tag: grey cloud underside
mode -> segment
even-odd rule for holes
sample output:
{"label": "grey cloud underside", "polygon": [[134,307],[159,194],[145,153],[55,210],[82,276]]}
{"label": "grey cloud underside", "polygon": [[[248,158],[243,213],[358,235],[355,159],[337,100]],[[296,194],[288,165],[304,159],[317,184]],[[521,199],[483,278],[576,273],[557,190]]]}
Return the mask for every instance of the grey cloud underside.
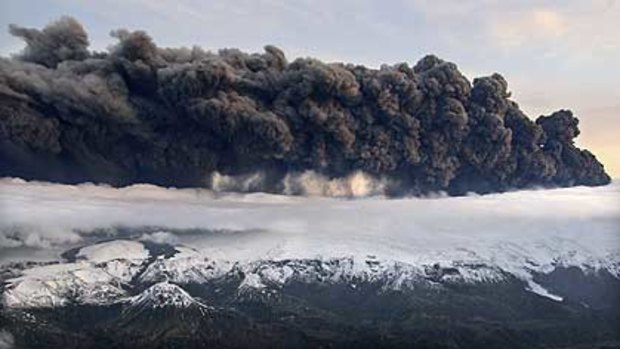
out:
{"label": "grey cloud underside", "polygon": [[429,55],[412,67],[404,63],[372,69],[357,65],[323,62],[305,57],[289,63],[281,49],[267,45],[263,54],[248,54],[232,48],[210,53],[198,48],[159,48],[145,32],[117,30],[111,33],[119,42],[107,52],[89,52],[87,34],[78,22],[66,16],[41,30],[10,26],[11,33],[26,40],[26,50],[11,59],[0,57],[0,175],[66,182],[96,181],[119,185],[142,182],[176,186],[209,186],[209,174],[216,172],[232,175],[261,172],[268,178],[253,190],[281,191],[281,179],[288,173],[313,170],[328,177],[342,177],[359,170],[389,180],[391,193],[422,193],[441,189],[457,195],[468,191],[487,192],[533,186],[604,185],[611,180],[591,152],[577,148],[572,141],[579,134],[578,121],[567,109],[531,121],[510,98],[506,82],[500,74],[474,79],[472,85],[458,70],[456,65]]}

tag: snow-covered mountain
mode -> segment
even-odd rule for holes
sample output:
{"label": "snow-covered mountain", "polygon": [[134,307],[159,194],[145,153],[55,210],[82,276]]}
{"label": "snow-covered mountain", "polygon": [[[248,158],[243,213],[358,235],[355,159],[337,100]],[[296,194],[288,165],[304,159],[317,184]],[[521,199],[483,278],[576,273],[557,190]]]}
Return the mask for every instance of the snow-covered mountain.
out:
{"label": "snow-covered mountain", "polygon": [[207,306],[197,301],[179,286],[168,282],[160,282],[149,287],[140,294],[129,299],[130,308],[148,309],[171,308],[176,308],[185,309],[193,307],[201,308],[207,310]]}
{"label": "snow-covered mountain", "polygon": [[[7,280],[3,296],[4,304],[9,307],[23,308],[60,306],[70,304],[112,304],[129,299],[135,304],[152,303],[153,307],[173,305],[183,308],[195,301],[178,285],[218,283],[227,280],[237,283],[237,292],[251,290],[278,289],[292,282],[300,283],[345,284],[352,286],[362,283],[379,285],[383,290],[411,290],[420,285],[473,284],[491,284],[514,280],[521,281],[524,289],[556,301],[562,301],[564,295],[540,284],[540,276],[552,273],[557,269],[575,268],[586,275],[606,274],[620,279],[620,261],[618,254],[592,255],[576,243],[564,241],[562,245],[549,246],[538,243],[534,247],[499,244],[483,254],[467,249],[441,253],[414,264],[395,260],[381,259],[371,255],[288,259],[225,260],[212,258],[188,247],[176,246],[172,256],[149,256],[149,251],[140,241],[116,240],[82,247],[76,254],[76,260],[53,264],[32,266],[21,271],[18,276]],[[131,297],[132,291],[141,287],[148,287],[140,294]],[[565,246],[565,251],[557,246]],[[540,253],[547,250],[548,255]]]}
{"label": "snow-covered mountain", "polygon": [[70,303],[85,304],[104,304],[128,295],[123,286],[131,282],[134,277],[141,271],[141,267],[148,257],[148,252],[141,243],[123,240],[118,240],[84,247],[76,254],[77,258],[71,262],[35,266],[23,270],[18,277],[7,280],[3,300],[7,307],[45,307],[66,305]]}
{"label": "snow-covered mountain", "polygon": [[[506,348],[523,339],[524,348],[540,342],[537,336],[548,336],[553,345],[577,342],[598,345],[617,338],[612,329],[617,323],[620,283],[617,260],[600,260],[596,257],[567,259],[561,256],[578,254],[559,250],[553,264],[544,265],[525,249],[510,265],[495,263],[471,252],[459,255],[460,259],[437,259],[427,263],[413,264],[370,256],[324,257],[296,259],[258,259],[249,261],[213,259],[189,247],[175,246],[175,253],[157,254],[165,249],[150,242],[114,240],[86,246],[74,252],[75,259],[48,265],[29,264],[22,269],[13,265],[12,276],[5,283],[0,320],[27,347],[40,345],[40,341],[59,340],[57,347],[72,347],[76,340],[66,332],[78,333],[83,345],[97,347],[106,343],[119,347],[148,347],[156,345],[192,347],[211,346],[244,347],[268,347],[275,342],[285,346],[315,343],[363,346],[398,346],[397,338],[408,346],[430,341],[431,347],[450,348],[443,339],[477,335],[471,345],[459,344],[458,348],[472,348],[500,343]],[[565,329],[583,324],[590,326],[564,338]],[[434,330],[452,327],[450,335],[438,335]],[[403,327],[415,330],[416,336],[399,332]],[[497,253],[516,254],[509,249],[497,249]],[[546,326],[537,328],[536,321],[543,321]],[[390,336],[384,337],[379,331],[389,331]],[[369,342],[356,342],[367,335]],[[526,328],[529,334],[522,334],[518,328]]]}

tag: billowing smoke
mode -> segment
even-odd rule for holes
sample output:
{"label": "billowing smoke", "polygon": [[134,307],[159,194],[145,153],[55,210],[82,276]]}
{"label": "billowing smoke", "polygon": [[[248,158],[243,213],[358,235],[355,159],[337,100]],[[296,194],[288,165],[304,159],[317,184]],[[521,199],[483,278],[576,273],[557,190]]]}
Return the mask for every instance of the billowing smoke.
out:
{"label": "billowing smoke", "polygon": [[[534,186],[604,185],[611,180],[592,153],[577,148],[572,140],[579,134],[578,121],[567,109],[531,121],[510,98],[507,83],[499,74],[467,81],[454,64],[429,55],[413,66],[404,63],[373,69],[353,64],[327,63],[305,57],[288,62],[282,50],[268,45],[263,53],[248,54],[232,48],[209,53],[199,48],[159,48],[145,31],[116,30],[111,33],[119,42],[107,52],[89,52],[87,33],[75,19],[65,17],[40,30],[11,25],[10,32],[26,41],[24,52],[10,59],[0,57],[0,175],[73,183],[91,181],[122,185],[143,182],[169,186],[219,186],[229,178],[247,177],[250,190],[293,193],[368,190],[377,190],[372,183],[385,183],[388,194],[420,194],[438,190],[458,195],[472,191],[481,193]],[[310,178],[298,178],[305,173],[318,178],[319,188],[303,188]]]}

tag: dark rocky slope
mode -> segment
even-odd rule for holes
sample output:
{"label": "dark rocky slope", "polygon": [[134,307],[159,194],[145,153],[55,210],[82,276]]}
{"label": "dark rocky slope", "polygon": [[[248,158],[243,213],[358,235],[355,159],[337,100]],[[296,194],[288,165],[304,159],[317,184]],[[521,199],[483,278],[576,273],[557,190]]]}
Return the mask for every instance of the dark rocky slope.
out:
{"label": "dark rocky slope", "polygon": [[206,300],[200,294],[210,293],[208,311],[198,311],[197,306],[179,307],[172,305],[135,309],[135,304],[127,303],[101,306],[75,305],[54,308],[12,309],[3,311],[0,316],[0,327],[11,332],[19,348],[191,348],[214,347],[232,348],[281,347],[374,347],[460,348],[620,348],[618,303],[595,307],[570,299],[558,302],[525,291],[522,284],[514,280],[492,285],[451,285],[441,284],[404,291],[381,291],[381,284],[360,284],[353,289],[350,284],[306,284],[292,283],[281,289],[268,292],[252,291],[241,296],[226,292],[214,297],[213,289],[227,285],[185,285],[186,289],[192,289],[194,299]]}

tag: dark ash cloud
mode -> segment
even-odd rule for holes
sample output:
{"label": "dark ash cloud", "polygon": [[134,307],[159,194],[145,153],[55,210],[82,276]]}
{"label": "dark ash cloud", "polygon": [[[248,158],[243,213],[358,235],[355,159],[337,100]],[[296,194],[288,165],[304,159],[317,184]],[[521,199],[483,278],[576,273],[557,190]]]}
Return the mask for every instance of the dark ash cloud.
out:
{"label": "dark ash cloud", "polygon": [[418,194],[441,190],[454,194],[501,191],[538,185],[547,186],[604,185],[611,180],[591,152],[577,148],[572,140],[579,134],[578,121],[567,109],[531,121],[510,98],[507,82],[500,74],[469,80],[452,64],[429,54],[413,66],[404,63],[373,69],[353,64],[327,63],[305,57],[289,62],[280,49],[267,45],[263,53],[248,54],[232,48],[209,53],[199,48],[159,48],[145,31],[114,30],[112,34],[119,42],[107,52],[89,52],[87,34],[75,19],[64,17],[41,30],[11,26],[10,32],[26,41],[26,50],[11,59],[0,58],[0,175],[73,183],[91,181],[122,185],[143,182],[172,186],[209,186],[214,173],[235,176],[260,172],[266,178],[256,190],[283,192],[283,179],[289,174],[311,170],[328,178],[343,178],[360,171],[371,176],[389,179],[389,192]]}

